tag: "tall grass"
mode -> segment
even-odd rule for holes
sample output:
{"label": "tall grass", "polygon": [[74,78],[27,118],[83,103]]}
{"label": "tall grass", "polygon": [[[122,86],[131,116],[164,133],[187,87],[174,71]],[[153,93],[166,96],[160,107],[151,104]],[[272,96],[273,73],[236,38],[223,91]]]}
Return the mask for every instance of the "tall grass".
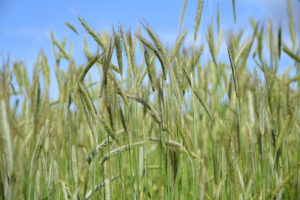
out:
{"label": "tall grass", "polygon": [[[188,47],[185,42],[188,30],[182,31],[172,46],[167,48],[156,33],[146,23],[142,24],[143,29],[133,34],[122,27],[113,30],[111,35],[99,34],[91,28],[87,21],[78,18],[90,37],[94,39],[99,49],[91,53],[86,42],[84,49],[87,60],[86,65],[76,65],[71,50],[67,51],[66,40],[59,42],[51,35],[56,66],[49,66],[46,55],[41,52],[34,68],[32,81],[27,74],[27,69],[22,62],[7,62],[3,64],[0,76],[0,125],[0,199],[267,199],[295,199],[300,197],[299,171],[300,163],[299,137],[300,133],[300,64],[299,47],[296,42],[291,2],[287,1],[290,14],[289,23],[292,46],[287,46],[288,42],[282,41],[281,28],[274,32],[270,23],[266,30],[264,25],[252,21],[253,27],[252,37],[246,41],[241,40],[242,31],[235,33],[228,32],[225,37],[227,46],[229,62],[223,62],[219,55],[223,32],[220,28],[218,15],[218,41],[214,40],[214,32],[213,25],[208,27],[206,38],[199,38],[198,33],[203,4],[207,1],[199,0],[195,15],[194,44]],[[287,72],[278,74],[281,51],[288,55],[296,74],[291,78]],[[55,69],[56,79],[59,93],[58,99],[50,101],[50,68]],[[88,77],[91,68],[99,68],[100,82],[93,82]],[[212,59],[202,57],[203,48],[207,45]],[[180,25],[181,29],[188,0],[184,2]],[[60,69],[63,59],[69,63],[67,70]],[[68,27],[78,34],[76,27],[66,22]],[[136,50],[138,44],[143,50],[140,55]],[[236,20],[235,1],[233,1],[234,19]],[[254,63],[254,73],[248,63]],[[139,64],[135,57],[143,57]],[[198,46],[197,40],[203,42]]]}

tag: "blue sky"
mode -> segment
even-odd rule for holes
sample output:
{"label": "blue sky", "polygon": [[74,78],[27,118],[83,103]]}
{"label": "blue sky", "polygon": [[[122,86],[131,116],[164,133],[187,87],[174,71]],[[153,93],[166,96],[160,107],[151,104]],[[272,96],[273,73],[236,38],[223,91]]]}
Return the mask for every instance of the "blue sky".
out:
{"label": "blue sky", "polygon": [[[85,63],[82,49],[83,45],[83,36],[85,33],[77,18],[80,15],[95,31],[106,30],[111,30],[112,25],[117,26],[120,22],[126,29],[130,28],[133,32],[139,27],[139,21],[145,19],[164,41],[171,44],[174,43],[179,30],[179,25],[181,10],[183,4],[183,0],[107,0],[88,0],[84,1],[56,0],[0,0],[0,60],[4,62],[9,54],[11,60],[23,60],[30,71],[37,57],[39,50],[43,49],[48,58],[50,66],[54,69],[54,62],[49,31],[53,31],[56,37],[60,41],[65,35],[68,39],[68,42],[73,41],[74,45],[73,55],[76,56],[76,61],[80,63]],[[220,5],[221,23],[221,28],[237,30],[241,28],[245,30],[250,29],[249,17],[252,16],[264,24],[270,19],[276,27],[280,22],[283,27],[283,36],[289,38],[288,25],[287,9],[285,0],[236,0],[237,18],[237,23],[235,24],[233,18],[231,0],[219,0]],[[215,22],[217,0],[204,0],[204,6],[202,16],[202,21],[199,30],[199,38],[205,40],[205,34],[207,31],[207,26],[212,20]],[[189,0],[184,23],[183,28],[188,29],[191,36],[193,32],[195,13],[197,5],[197,0]],[[292,0],[295,18],[300,19],[300,4],[298,0]],[[68,22],[75,26],[79,32],[79,36],[73,33],[64,23]],[[297,36],[299,33],[300,20],[296,20]],[[89,44],[93,47],[94,42],[89,38]]]}

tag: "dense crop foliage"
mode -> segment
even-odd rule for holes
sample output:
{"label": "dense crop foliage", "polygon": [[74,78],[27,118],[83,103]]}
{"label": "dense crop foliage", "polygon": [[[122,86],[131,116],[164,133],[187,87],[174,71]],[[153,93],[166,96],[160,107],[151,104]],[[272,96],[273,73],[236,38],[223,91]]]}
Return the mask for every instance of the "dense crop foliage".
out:
{"label": "dense crop foliage", "polygon": [[[195,14],[194,45],[187,46],[185,42],[188,30],[181,31],[173,45],[168,47],[146,23],[141,24],[142,29],[134,33],[124,30],[122,26],[114,29],[110,35],[94,31],[84,19],[78,18],[90,36],[98,46],[97,52],[91,52],[87,44],[83,50],[88,61],[83,65],[76,65],[72,52],[72,46],[67,48],[65,39],[60,43],[52,33],[53,50],[55,58],[55,66],[49,66],[46,55],[41,52],[34,68],[32,81],[27,74],[27,69],[22,62],[7,63],[1,68],[0,83],[0,199],[206,199],[294,199],[300,196],[299,164],[300,154],[299,144],[300,124],[300,71],[299,42],[295,36],[292,8],[289,1],[291,47],[281,36],[281,29],[274,31],[270,23],[266,26],[252,21],[252,34],[248,40],[242,41],[243,31],[232,33],[219,30],[215,33],[212,25],[208,27],[206,38],[199,38],[198,29],[201,19],[203,2],[199,0]],[[55,72],[58,85],[59,96],[57,100],[52,101],[49,92],[51,67]],[[224,62],[219,57],[222,41],[225,41],[229,63]],[[292,66],[278,66],[283,53],[292,61]],[[92,82],[90,68],[99,68],[98,82]],[[205,47],[209,50],[210,57],[201,58]],[[68,70],[62,70],[60,62],[68,62]],[[286,72],[279,74],[278,67],[290,67]],[[180,25],[183,20],[187,2],[185,0]],[[68,23],[66,25],[78,35],[77,29]],[[289,76],[289,69],[297,69],[293,77]],[[235,1],[232,1],[235,14]]]}

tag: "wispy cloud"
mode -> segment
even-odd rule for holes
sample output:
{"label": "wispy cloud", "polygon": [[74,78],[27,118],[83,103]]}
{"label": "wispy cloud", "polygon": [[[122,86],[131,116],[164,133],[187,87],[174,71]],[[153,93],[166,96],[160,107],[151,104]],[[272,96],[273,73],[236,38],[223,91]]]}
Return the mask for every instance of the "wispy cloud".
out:
{"label": "wispy cloud", "polygon": [[[263,6],[265,11],[266,16],[271,18],[273,22],[275,22],[288,23],[288,19],[289,15],[287,5],[287,1],[285,0],[245,0],[250,4],[258,6]],[[299,25],[300,13],[300,2],[297,0],[291,0],[294,17],[295,22],[295,26],[299,28],[298,23]]]}

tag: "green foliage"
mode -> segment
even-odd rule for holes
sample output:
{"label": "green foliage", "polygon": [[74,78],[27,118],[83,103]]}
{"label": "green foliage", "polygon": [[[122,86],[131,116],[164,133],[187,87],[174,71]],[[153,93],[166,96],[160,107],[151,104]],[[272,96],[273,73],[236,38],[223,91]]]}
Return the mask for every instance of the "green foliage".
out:
{"label": "green foliage", "polygon": [[[224,37],[217,18],[217,41],[214,41],[214,32],[213,25],[208,26],[207,35],[197,48],[196,43],[203,5],[203,1],[199,0],[194,29],[194,45],[188,46],[184,42],[188,34],[188,30],[181,31],[173,45],[166,47],[159,37],[148,25],[142,24],[147,37],[140,30],[131,35],[131,31],[124,32],[122,25],[110,35],[98,35],[82,18],[78,18],[85,29],[99,46],[97,52],[90,52],[85,38],[84,52],[88,63],[80,65],[75,64],[71,45],[69,54],[66,50],[66,38],[59,43],[51,33],[55,66],[49,66],[46,55],[41,52],[36,63],[31,82],[23,62],[4,63],[0,73],[0,199],[218,199],[292,199],[300,196],[299,171],[300,145],[300,91],[299,48],[294,44],[289,48],[283,40],[281,27],[275,34],[270,24],[267,29],[252,20],[253,34],[251,38],[245,41],[240,40],[244,31],[226,34],[226,40],[229,62],[225,63],[217,57]],[[55,70],[56,80],[58,84],[58,99],[51,101],[49,88],[51,67]],[[277,71],[282,50],[293,63],[288,70],[280,75]],[[99,67],[99,82],[92,82],[89,77],[91,67]],[[251,72],[248,62],[251,59],[262,73],[263,78]],[[291,40],[295,41],[293,14],[289,13]],[[202,52],[207,47],[212,58],[202,59]],[[60,68],[61,59],[65,59],[69,64],[66,71]],[[181,30],[187,3],[185,0],[180,23]],[[296,75],[290,78],[288,74],[292,68],[296,68]],[[139,55],[135,50],[138,40],[142,49]],[[70,24],[65,24],[77,34],[77,30]],[[135,60],[138,56],[143,59],[140,64]],[[123,52],[127,58],[127,63],[123,63]],[[292,10],[288,0],[288,10]],[[232,2],[235,14],[235,1]],[[162,67],[155,67],[158,62]],[[297,87],[292,86],[296,81]]]}

